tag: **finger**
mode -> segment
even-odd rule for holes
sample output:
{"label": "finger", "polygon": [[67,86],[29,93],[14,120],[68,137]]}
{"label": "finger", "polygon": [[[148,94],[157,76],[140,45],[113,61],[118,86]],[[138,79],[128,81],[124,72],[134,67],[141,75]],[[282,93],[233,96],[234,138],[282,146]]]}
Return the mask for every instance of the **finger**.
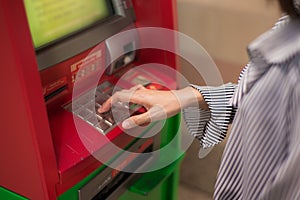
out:
{"label": "finger", "polygon": [[101,113],[106,112],[111,109],[113,103],[120,102],[128,103],[130,102],[140,104],[141,100],[140,98],[135,96],[134,94],[136,90],[147,89],[141,85],[137,85],[128,90],[122,90],[117,92],[105,102],[103,103],[102,107],[100,107],[97,111]]}
{"label": "finger", "polygon": [[[99,114],[100,113],[106,112],[111,109],[112,105],[118,102],[128,103],[131,102],[131,98],[133,95],[133,91],[127,90],[122,90],[117,92],[106,101],[102,104],[102,105],[98,110]],[[135,103],[137,102],[132,102]]]}
{"label": "finger", "polygon": [[112,105],[113,104],[117,102],[129,102],[129,101],[131,94],[132,93],[127,90],[122,90],[117,92],[106,101],[102,104],[102,106],[98,109],[99,110],[97,111],[101,113],[106,112],[111,109]]}
{"label": "finger", "polygon": [[135,115],[123,121],[122,126],[125,129],[129,129],[133,128],[137,126],[142,126],[146,124],[149,124],[151,121],[151,119],[148,112],[143,113],[138,115]]}
{"label": "finger", "polygon": [[99,113],[103,113],[109,111],[111,109],[112,103],[112,97],[110,97],[107,101],[106,100],[98,110]]}
{"label": "finger", "polygon": [[129,102],[141,105],[145,106],[144,105],[145,99],[143,95],[145,93],[139,91],[143,89],[142,87],[139,87],[139,89],[135,88],[136,89],[124,90],[120,91],[114,94],[113,96],[112,103],[121,102],[125,103],[129,103]]}
{"label": "finger", "polygon": [[149,114],[148,114],[150,117],[152,122],[165,119],[168,117],[167,114],[167,113],[164,107],[160,105],[156,104],[152,106],[148,111]]}
{"label": "finger", "polygon": [[129,90],[133,91],[142,89],[146,89],[143,85],[139,84],[135,86],[129,89]]}

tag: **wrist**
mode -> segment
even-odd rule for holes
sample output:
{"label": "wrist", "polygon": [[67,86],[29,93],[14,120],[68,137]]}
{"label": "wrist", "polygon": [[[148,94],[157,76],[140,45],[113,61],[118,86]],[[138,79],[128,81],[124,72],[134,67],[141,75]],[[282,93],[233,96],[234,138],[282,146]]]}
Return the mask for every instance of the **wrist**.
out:
{"label": "wrist", "polygon": [[209,110],[209,107],[202,95],[200,91],[195,88],[190,86],[189,88],[194,92],[197,97],[199,107],[204,110]]}
{"label": "wrist", "polygon": [[181,108],[192,107],[199,107],[202,109],[209,110],[208,106],[204,99],[202,95],[199,91],[194,88],[189,86],[190,87],[188,87],[178,90],[173,91],[180,103],[181,104]]}

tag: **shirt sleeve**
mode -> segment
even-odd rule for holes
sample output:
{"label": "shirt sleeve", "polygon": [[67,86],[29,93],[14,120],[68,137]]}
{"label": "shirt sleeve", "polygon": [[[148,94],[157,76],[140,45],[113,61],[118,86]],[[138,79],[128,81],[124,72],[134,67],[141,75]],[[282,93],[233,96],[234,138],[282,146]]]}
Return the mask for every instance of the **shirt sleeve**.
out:
{"label": "shirt sleeve", "polygon": [[[204,110],[198,107],[190,107],[183,109],[183,117],[185,121],[189,133],[200,141],[200,147],[204,149],[210,148],[224,140],[230,123],[232,122],[236,112],[236,108],[232,104],[232,99],[236,89],[238,85],[232,83],[228,83],[218,87],[216,87],[189,85],[199,91],[208,105],[210,110]],[[238,84],[246,72],[250,65],[249,62],[242,70],[238,79]]]}
{"label": "shirt sleeve", "polygon": [[192,85],[191,86],[198,90],[202,95],[208,105],[210,110],[203,110],[200,108],[190,107],[183,110],[183,114],[189,133],[195,137],[200,140],[200,146],[203,148],[209,148],[222,141],[226,136],[229,124],[230,124],[233,118],[235,113],[235,109],[231,106],[229,102],[233,95],[236,87],[236,84],[229,83],[218,87],[211,87],[207,86],[203,87]]}
{"label": "shirt sleeve", "polygon": [[[192,85],[190,86],[197,89],[202,95],[209,106],[209,111],[203,110],[197,107],[188,107],[183,110],[183,116],[190,134],[199,139],[201,148],[208,148],[212,147],[222,141],[226,136],[229,124],[231,123],[236,113],[237,105],[233,102],[237,102],[237,99],[242,98],[238,95],[233,96],[237,89],[238,85],[230,83],[217,87],[203,87]],[[278,20],[273,29],[275,29],[283,25],[289,20],[289,16],[285,15]],[[240,84],[242,78],[249,68],[251,63],[248,63],[243,69],[240,75],[238,80],[238,84]],[[241,92],[236,93],[241,95]]]}

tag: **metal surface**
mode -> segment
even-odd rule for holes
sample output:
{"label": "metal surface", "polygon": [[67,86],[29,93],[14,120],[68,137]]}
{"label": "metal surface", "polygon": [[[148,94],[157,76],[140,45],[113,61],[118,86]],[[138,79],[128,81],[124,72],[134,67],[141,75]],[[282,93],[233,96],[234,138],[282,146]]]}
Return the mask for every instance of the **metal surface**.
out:
{"label": "metal surface", "polygon": [[114,85],[107,81],[106,81],[97,86],[96,91],[92,90],[89,91],[83,95],[74,100],[70,103],[65,106],[65,109],[71,112],[80,118],[85,121],[96,129],[101,133],[105,135],[114,128],[117,124],[121,122],[137,111],[142,107],[140,106],[129,106],[124,103],[118,102],[112,105],[114,107],[111,109],[117,112],[110,111],[103,113],[99,113],[98,110],[104,102],[110,98],[112,94],[114,89]]}

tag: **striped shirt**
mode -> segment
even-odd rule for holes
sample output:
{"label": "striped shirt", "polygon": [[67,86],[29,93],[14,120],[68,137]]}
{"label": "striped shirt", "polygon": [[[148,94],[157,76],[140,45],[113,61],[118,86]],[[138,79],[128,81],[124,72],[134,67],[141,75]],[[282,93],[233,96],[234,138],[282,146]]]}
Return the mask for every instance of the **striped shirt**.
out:
{"label": "striped shirt", "polygon": [[[219,87],[203,87],[191,85],[199,90],[208,104],[210,111],[192,108],[183,109],[183,113],[189,132],[199,139],[201,148],[210,148],[224,139],[229,125],[232,121],[232,129],[222,159],[215,188],[214,200],[257,200],[261,199],[276,200],[295,200],[300,199],[300,150],[299,146],[300,142],[300,27],[300,20],[285,18],[280,19],[275,29],[269,31],[259,37],[248,46],[248,50],[250,61],[241,74],[238,85],[229,83]],[[196,122],[196,116],[200,116]]]}

